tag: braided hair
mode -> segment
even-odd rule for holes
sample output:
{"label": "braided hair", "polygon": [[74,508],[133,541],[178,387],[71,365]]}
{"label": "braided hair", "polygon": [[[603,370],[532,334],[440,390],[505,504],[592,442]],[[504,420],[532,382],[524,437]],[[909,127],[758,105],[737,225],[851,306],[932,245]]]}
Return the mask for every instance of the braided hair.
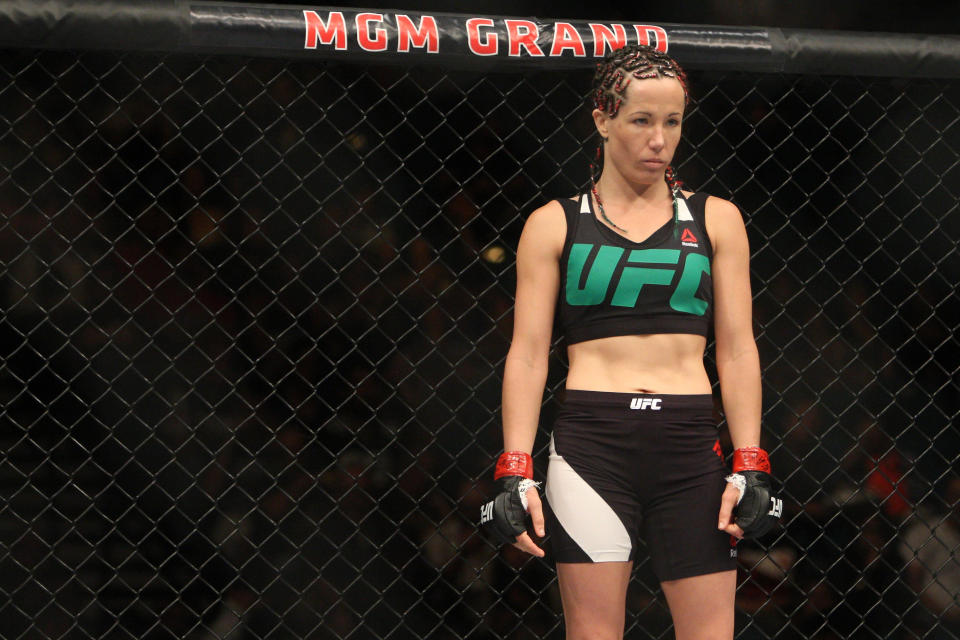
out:
{"label": "braided hair", "polygon": [[[685,104],[689,104],[689,94],[686,73],[672,57],[648,45],[627,45],[610,53],[597,66],[592,85],[592,97],[594,107],[605,112],[610,119],[616,117],[625,98],[627,88],[632,80],[661,77],[675,77],[680,83],[684,92]],[[603,158],[601,145],[597,146],[595,161],[590,166],[591,184],[595,192]],[[678,191],[683,184],[679,179],[673,166],[669,164],[665,171],[665,180],[672,193]]]}

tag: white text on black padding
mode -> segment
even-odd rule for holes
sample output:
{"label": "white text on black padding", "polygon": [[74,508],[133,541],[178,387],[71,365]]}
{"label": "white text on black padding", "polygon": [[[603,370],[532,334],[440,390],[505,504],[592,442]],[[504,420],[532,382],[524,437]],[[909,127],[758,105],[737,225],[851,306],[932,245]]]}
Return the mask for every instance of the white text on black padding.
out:
{"label": "white text on black padding", "polygon": [[661,399],[657,398],[632,398],[630,405],[630,409],[648,410],[646,409],[661,411]]}
{"label": "white text on black padding", "polygon": [[493,519],[493,511],[494,501],[491,501],[483,505],[482,505],[480,510],[481,514],[480,522],[483,524]]}

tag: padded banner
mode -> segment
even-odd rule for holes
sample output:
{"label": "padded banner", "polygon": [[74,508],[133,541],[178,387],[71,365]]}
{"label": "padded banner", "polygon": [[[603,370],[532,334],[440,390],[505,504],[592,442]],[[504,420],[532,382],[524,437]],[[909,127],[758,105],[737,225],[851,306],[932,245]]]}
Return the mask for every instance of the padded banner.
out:
{"label": "padded banner", "polygon": [[668,51],[690,69],[917,77],[960,77],[960,38],[951,36],[911,35],[616,22],[601,19],[582,21],[444,13],[415,13],[396,10],[241,4],[179,0],[138,0],[119,2],[11,0],[0,4],[0,48],[102,49],[183,52],[333,59],[394,64],[437,63],[450,67],[489,68],[588,68],[612,49],[628,43],[644,43]]}

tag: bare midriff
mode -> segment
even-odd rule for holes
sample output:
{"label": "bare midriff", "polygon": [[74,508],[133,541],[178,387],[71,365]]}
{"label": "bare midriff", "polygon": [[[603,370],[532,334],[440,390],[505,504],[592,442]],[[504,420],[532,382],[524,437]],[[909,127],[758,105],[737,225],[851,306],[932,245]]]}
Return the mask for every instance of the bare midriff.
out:
{"label": "bare midriff", "polygon": [[702,336],[687,334],[653,334],[609,337],[577,343],[567,347],[569,367],[566,383],[567,389],[637,393],[708,394],[713,392],[702,361],[707,340]]}

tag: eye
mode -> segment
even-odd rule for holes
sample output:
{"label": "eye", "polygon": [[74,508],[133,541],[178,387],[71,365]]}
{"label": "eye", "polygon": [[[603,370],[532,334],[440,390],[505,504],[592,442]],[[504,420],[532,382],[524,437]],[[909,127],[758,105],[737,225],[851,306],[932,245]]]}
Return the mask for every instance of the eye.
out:
{"label": "eye", "polygon": [[672,126],[679,126],[681,122],[678,118],[672,118],[668,120],[668,124]]}
{"label": "eye", "polygon": [[641,117],[634,119],[633,123],[642,124],[646,124],[648,118],[644,117]]}

